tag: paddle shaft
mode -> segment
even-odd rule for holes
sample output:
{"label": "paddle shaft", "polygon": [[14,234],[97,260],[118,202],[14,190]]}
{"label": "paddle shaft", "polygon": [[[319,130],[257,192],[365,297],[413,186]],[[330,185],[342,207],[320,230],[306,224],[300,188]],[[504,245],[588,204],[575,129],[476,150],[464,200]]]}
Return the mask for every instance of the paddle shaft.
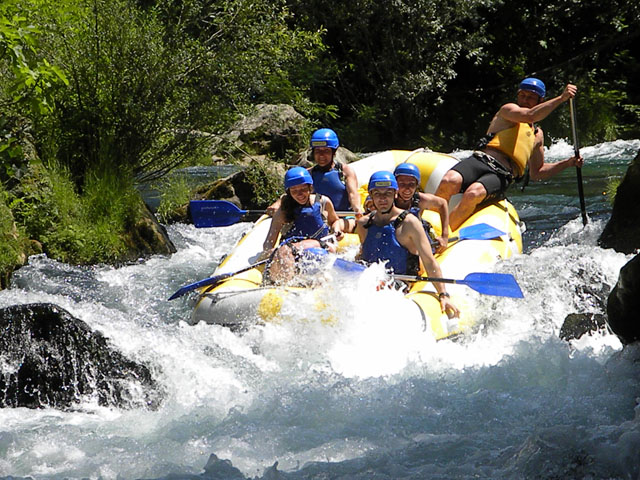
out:
{"label": "paddle shaft", "polygon": [[237,274],[245,272],[263,264],[267,263],[270,259],[265,259],[256,263],[255,263],[236,271],[218,275],[210,277],[188,285],[183,286],[168,299],[172,300],[180,297],[194,290],[214,284],[231,277]]}
{"label": "paddle shaft", "polygon": [[[182,287],[168,299],[171,300],[178,298],[194,290],[208,286],[213,285],[238,274],[243,273],[261,265],[265,264],[270,261],[275,251],[267,258],[255,263],[251,264],[236,271],[217,275],[204,279]],[[320,241],[326,241],[335,236],[333,235],[329,235],[320,239]],[[323,229],[321,227],[311,238],[315,238]],[[295,241],[293,238],[288,241]]]}
{"label": "paddle shaft", "polygon": [[[266,211],[264,210],[240,210],[241,215],[262,215],[266,213]],[[335,211],[336,215],[341,216],[351,216],[355,215],[354,212],[350,211]]]}
{"label": "paddle shaft", "polygon": [[413,281],[426,281],[438,283],[444,283],[464,285],[480,293],[488,295],[501,296],[516,298],[523,298],[523,294],[513,275],[508,274],[475,272],[468,274],[463,280],[429,277],[401,275],[394,275],[396,279],[412,282]]}
{"label": "paddle shaft", "polygon": [[464,281],[453,279],[442,278],[434,277],[414,276],[410,275],[400,275],[394,274],[393,278],[404,281],[420,281],[442,283],[453,284],[464,283]]}
{"label": "paddle shaft", "polygon": [[[580,155],[577,131],[576,111],[573,98],[569,98],[569,102],[571,122],[574,150],[574,154],[577,158]],[[576,167],[578,189],[580,204],[583,226],[586,226],[588,221],[586,211],[581,167]]]}
{"label": "paddle shaft", "polygon": [[[189,211],[193,224],[198,228],[203,228],[229,226],[243,220],[246,216],[250,219],[264,215],[266,210],[243,210],[231,202],[223,200],[192,200],[189,204]],[[354,215],[354,212],[336,212],[340,216],[345,216]]]}

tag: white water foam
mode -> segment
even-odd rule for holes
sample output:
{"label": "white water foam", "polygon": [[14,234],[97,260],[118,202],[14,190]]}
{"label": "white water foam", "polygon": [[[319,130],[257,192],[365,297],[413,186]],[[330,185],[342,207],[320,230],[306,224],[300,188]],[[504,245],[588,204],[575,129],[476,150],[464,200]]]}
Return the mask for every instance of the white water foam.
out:
{"label": "white water foam", "polygon": [[[0,306],[46,301],[60,305],[106,335],[110,342],[126,355],[149,365],[164,390],[165,400],[157,411],[110,409],[86,402],[73,411],[0,409],[0,476],[31,476],[37,479],[63,478],[128,479],[201,475],[210,453],[231,461],[244,477],[275,478],[274,472],[264,472],[276,462],[288,479],[335,478],[365,479],[538,478],[637,478],[640,472],[639,348],[625,347],[604,329],[568,342],[557,337],[565,317],[570,313],[599,311],[598,295],[615,284],[619,269],[630,257],[597,247],[596,240],[603,223],[593,222],[584,229],[579,218],[557,228],[549,240],[531,252],[500,263],[498,271],[514,274],[525,294],[524,300],[479,296],[477,300],[478,328],[459,340],[432,341],[412,313],[389,309],[399,293],[374,291],[379,272],[371,267],[359,282],[336,282],[333,288],[299,298],[291,296],[285,306],[289,321],[253,327],[240,335],[215,325],[186,325],[193,304],[188,297],[167,303],[166,298],[181,286],[208,276],[249,225],[199,230],[182,224],[168,229],[180,252],[122,268],[98,267],[88,269],[66,266],[39,256],[17,276],[19,286],[0,292]],[[216,466],[203,478],[231,478]]]}

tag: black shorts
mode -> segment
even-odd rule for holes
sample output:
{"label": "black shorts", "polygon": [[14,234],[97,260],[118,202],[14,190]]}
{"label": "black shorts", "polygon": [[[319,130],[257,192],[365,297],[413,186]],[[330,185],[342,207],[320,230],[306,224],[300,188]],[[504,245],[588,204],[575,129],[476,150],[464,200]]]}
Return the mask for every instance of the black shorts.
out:
{"label": "black shorts", "polygon": [[463,180],[460,192],[464,192],[471,184],[477,182],[483,185],[487,192],[487,196],[484,201],[502,199],[507,189],[513,180],[509,176],[497,171],[493,168],[472,154],[458,163],[451,169],[458,172],[462,176]]}

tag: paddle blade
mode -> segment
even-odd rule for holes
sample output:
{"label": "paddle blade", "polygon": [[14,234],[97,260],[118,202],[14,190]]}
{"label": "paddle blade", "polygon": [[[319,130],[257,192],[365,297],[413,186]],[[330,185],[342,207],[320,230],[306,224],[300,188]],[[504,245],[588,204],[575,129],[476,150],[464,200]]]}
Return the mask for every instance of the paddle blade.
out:
{"label": "paddle blade", "polygon": [[360,273],[367,269],[362,264],[345,260],[338,257],[334,260],[333,267],[338,269],[344,272],[355,273]]}
{"label": "paddle blade", "polygon": [[484,240],[496,238],[506,234],[504,232],[485,223],[481,223],[460,229],[459,234],[459,240]]}
{"label": "paddle blade", "polygon": [[239,209],[237,206],[230,202],[222,200],[192,200],[189,205],[190,213],[193,223],[197,228],[216,227],[232,225],[240,221],[247,211]]}
{"label": "paddle blade", "polygon": [[470,273],[462,280],[458,280],[454,283],[461,284],[465,284],[477,292],[488,295],[509,297],[516,298],[523,298],[524,296],[516,280],[511,274],[491,273]]}

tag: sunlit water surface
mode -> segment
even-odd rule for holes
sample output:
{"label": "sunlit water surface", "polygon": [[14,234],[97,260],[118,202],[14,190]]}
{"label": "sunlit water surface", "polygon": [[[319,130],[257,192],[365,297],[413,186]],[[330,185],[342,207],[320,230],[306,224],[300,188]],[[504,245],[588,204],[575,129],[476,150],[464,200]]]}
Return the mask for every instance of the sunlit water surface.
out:
{"label": "sunlit water surface", "polygon": [[[14,275],[12,288],[0,292],[0,307],[35,302],[54,302],[105,334],[121,352],[149,366],[166,393],[159,411],[106,409],[87,400],[74,411],[0,409],[0,476],[30,476],[37,479],[54,478],[153,479],[163,478],[412,479],[590,478],[636,479],[640,473],[639,350],[622,347],[616,337],[603,330],[566,343],[557,336],[567,314],[578,312],[602,312],[598,302],[584,291],[613,287],[620,268],[632,257],[597,247],[597,239],[611,211],[605,195],[608,179],[620,176],[640,148],[640,141],[618,141],[581,149],[588,162],[583,171],[590,223],[584,229],[580,218],[575,172],[568,171],[552,181],[530,185],[524,192],[512,191],[510,197],[527,225],[525,253],[499,265],[499,271],[514,273],[525,294],[524,300],[482,296],[477,306],[480,327],[460,340],[436,342],[407,318],[408,313],[389,310],[387,297],[395,292],[373,293],[365,281],[335,280],[325,292],[333,323],[326,326],[327,316],[312,307],[316,300],[299,296],[284,308],[289,322],[252,327],[241,336],[214,325],[187,326],[193,298],[165,301],[180,286],[208,276],[250,225],[245,223],[217,229],[199,229],[180,224],[167,227],[178,252],[170,257],[154,257],[133,266],[78,268],[37,256]],[[546,152],[551,161],[570,156],[573,147],[560,140]],[[204,469],[211,454],[224,461]]]}

